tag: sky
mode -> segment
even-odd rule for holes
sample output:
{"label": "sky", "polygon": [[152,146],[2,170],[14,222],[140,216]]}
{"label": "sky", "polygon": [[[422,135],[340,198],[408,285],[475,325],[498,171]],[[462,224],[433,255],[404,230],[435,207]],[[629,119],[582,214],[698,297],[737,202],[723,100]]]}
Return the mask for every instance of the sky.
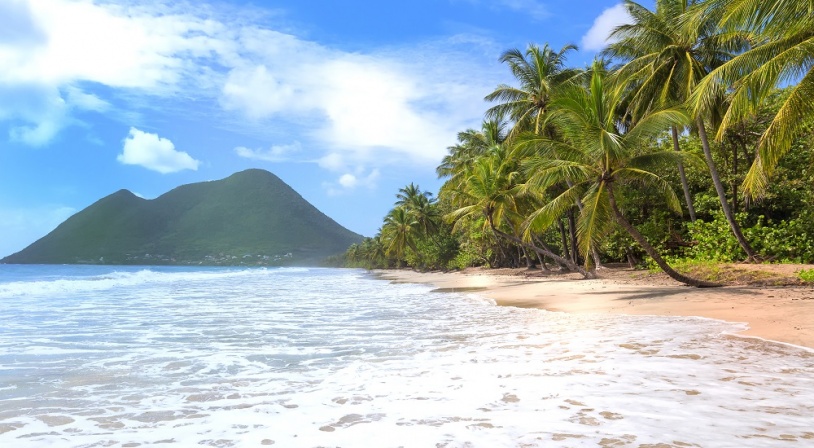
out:
{"label": "sky", "polygon": [[19,251],[55,228],[59,223],[105,196],[124,188],[150,200],[180,185],[220,179],[252,167],[273,172],[324,213],[351,230],[369,237],[375,235],[399,188],[412,182],[435,194],[441,184],[434,170],[461,130],[479,128],[489,104],[482,99],[500,83],[513,84],[508,69],[497,60],[505,50],[547,43],[558,49],[570,43],[581,49],[568,57],[570,66],[587,66],[604,44],[610,30],[628,19],[618,1],[491,0],[370,0],[190,1],[0,0],[0,257]]}

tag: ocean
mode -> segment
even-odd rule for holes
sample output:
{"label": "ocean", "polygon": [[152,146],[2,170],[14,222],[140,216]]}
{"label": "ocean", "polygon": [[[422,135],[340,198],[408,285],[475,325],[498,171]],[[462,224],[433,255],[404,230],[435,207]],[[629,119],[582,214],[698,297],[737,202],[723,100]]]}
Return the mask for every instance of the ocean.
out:
{"label": "ocean", "polygon": [[428,285],[391,284],[358,270],[295,268],[263,269],[218,268],[0,265],[0,447],[262,447],[741,447],[814,447],[814,351],[733,334],[744,326],[708,319],[677,317],[577,315],[499,306],[474,294],[434,292]]}

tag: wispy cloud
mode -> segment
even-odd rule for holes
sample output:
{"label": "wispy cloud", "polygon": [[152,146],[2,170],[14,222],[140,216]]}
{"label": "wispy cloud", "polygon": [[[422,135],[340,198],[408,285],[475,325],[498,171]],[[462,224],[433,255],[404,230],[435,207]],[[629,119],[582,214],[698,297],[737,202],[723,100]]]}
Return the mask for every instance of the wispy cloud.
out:
{"label": "wispy cloud", "polygon": [[602,50],[610,41],[608,39],[612,30],[621,25],[631,23],[632,19],[623,4],[618,4],[610,8],[605,9],[594,21],[592,26],[581,39],[581,46],[583,50],[597,51]]}
{"label": "wispy cloud", "polygon": [[[545,3],[537,0],[462,0],[468,3],[475,5],[484,5],[495,11],[508,10],[521,14],[535,21],[539,21],[550,17],[551,15]],[[461,1],[459,0],[451,0],[454,1]]]}
{"label": "wispy cloud", "polygon": [[[32,145],[45,145],[76,120],[74,111],[101,112],[122,120],[137,113],[134,104],[188,99],[197,103],[188,113],[199,113],[202,104],[225,122],[236,122],[234,129],[251,129],[271,140],[294,136],[305,143],[298,155],[303,160],[321,160],[320,165],[336,171],[362,166],[383,166],[389,163],[436,164],[462,128],[478,125],[485,107],[481,99],[505,76],[491,53],[485,56],[476,43],[457,37],[400,48],[377,48],[351,53],[300,38],[283,29],[271,29],[242,17],[219,13],[204,5],[180,12],[160,3],[98,3],[62,0],[14,0],[10,15],[17,26],[14,39],[0,39],[0,100],[25,87],[37,95],[20,95],[12,102],[0,101],[0,121],[13,126],[12,139]],[[544,4],[531,0],[502,0],[503,7],[543,17]],[[280,158],[273,147],[267,150],[243,148],[236,155],[263,160]],[[125,106],[114,100],[127,97]],[[189,159],[185,169],[193,169]],[[285,130],[276,134],[268,129]]]}
{"label": "wispy cloud", "polygon": [[283,145],[274,145],[267,149],[252,149],[241,146],[234,148],[235,153],[239,156],[245,158],[270,162],[280,162],[288,160],[294,155],[302,150],[302,146],[297,140],[291,144]]}
{"label": "wispy cloud", "polygon": [[123,164],[136,165],[164,174],[187,170],[197,170],[200,163],[185,152],[176,150],[174,144],[168,139],[160,137],[156,134],[145,132],[132,127],[124,141],[123,151],[116,159]]}

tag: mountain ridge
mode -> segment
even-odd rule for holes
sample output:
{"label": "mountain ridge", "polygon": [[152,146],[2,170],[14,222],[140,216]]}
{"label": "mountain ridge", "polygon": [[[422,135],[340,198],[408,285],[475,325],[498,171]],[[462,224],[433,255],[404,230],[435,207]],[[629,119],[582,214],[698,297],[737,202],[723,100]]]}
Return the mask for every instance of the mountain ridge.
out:
{"label": "mountain ridge", "polygon": [[312,264],[328,256],[341,253],[351,244],[361,241],[363,237],[348,230],[317,209],[275,175],[265,170],[252,169],[235,173],[225,179],[181,185],[151,200],[140,198],[128,190],[122,189],[100,199],[60,224],[57,228],[21,251],[3,258],[1,263],[40,264],[72,264],[76,263],[107,264],[233,264],[268,265],[306,263]]}

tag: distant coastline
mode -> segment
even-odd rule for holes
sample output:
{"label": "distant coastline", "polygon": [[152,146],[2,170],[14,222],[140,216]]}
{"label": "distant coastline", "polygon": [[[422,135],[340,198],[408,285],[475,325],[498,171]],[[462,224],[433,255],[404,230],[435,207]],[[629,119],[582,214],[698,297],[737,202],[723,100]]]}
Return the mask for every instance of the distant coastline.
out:
{"label": "distant coastline", "polygon": [[493,299],[498,305],[536,308],[572,313],[625,314],[634,315],[692,316],[744,323],[749,326],[737,335],[755,337],[802,347],[814,350],[814,286],[766,286],[740,285],[711,289],[700,289],[677,285],[662,274],[651,274],[646,271],[616,268],[602,270],[598,279],[584,280],[577,274],[543,274],[539,270],[515,269],[469,269],[459,272],[443,273],[439,272],[421,273],[410,270],[375,270],[373,274],[384,280],[428,284],[448,292],[474,293]]}

